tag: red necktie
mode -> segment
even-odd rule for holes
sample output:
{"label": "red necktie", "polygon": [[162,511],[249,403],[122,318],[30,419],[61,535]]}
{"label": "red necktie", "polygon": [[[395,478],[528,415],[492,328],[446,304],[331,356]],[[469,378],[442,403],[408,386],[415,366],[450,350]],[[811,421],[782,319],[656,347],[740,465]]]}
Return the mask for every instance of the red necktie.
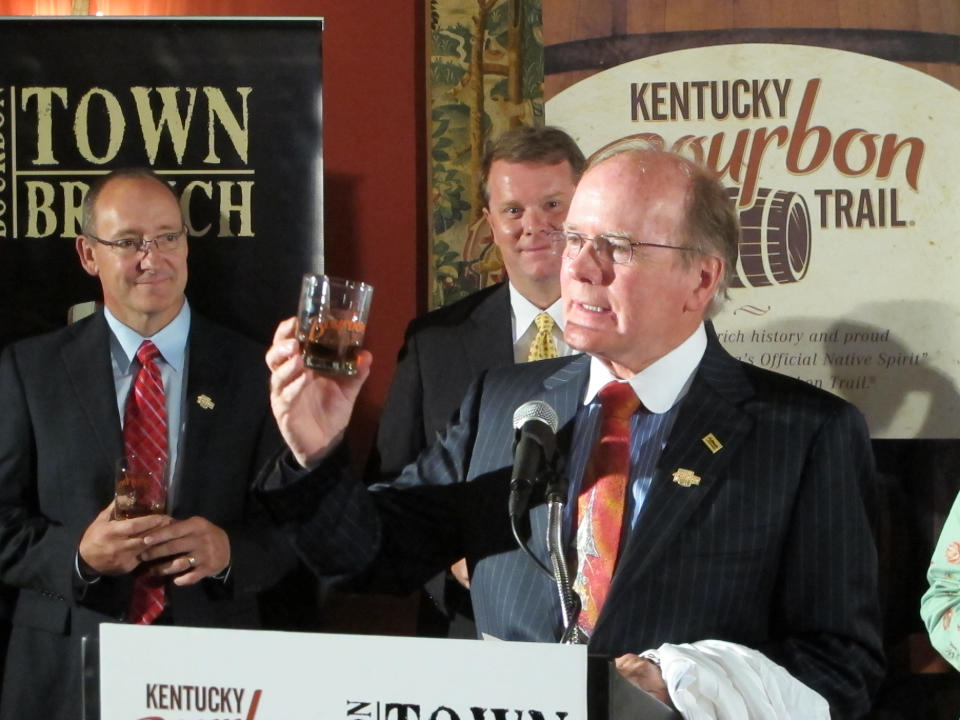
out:
{"label": "red necktie", "polygon": [[[124,440],[128,471],[141,473],[155,485],[147,490],[161,498],[166,490],[163,486],[164,472],[157,472],[157,468],[166,466],[168,457],[167,448],[167,425],[164,392],[160,370],[155,361],[160,355],[159,351],[151,341],[145,340],[136,353],[141,367],[135,378],[126,402],[124,425]],[[135,576],[134,586],[128,621],[139,624],[150,624],[160,615],[164,607],[165,597],[164,580],[139,571]]]}
{"label": "red necktie", "polygon": [[598,394],[602,415],[599,436],[592,452],[578,500],[578,518],[577,545],[579,567],[574,587],[580,596],[583,605],[577,623],[587,635],[592,634],[598,616],[608,593],[618,556],[630,460],[630,417],[639,406],[640,402],[629,383],[613,381],[604,386]]}

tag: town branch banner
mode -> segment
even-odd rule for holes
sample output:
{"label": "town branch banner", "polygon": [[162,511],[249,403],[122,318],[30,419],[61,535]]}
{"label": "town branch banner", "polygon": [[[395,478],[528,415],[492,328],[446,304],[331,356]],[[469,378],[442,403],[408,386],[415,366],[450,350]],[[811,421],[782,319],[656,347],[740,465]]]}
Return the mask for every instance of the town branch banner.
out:
{"label": "town branch banner", "polygon": [[874,438],[948,438],[960,436],[960,291],[955,280],[960,204],[955,170],[960,164],[955,118],[960,117],[960,91],[937,78],[898,63],[841,49],[784,44],[730,43],[662,53],[622,63],[577,82],[547,101],[546,120],[569,131],[588,154],[628,134],[685,153],[716,170],[738,208],[742,229],[739,261],[727,308],[714,320],[721,340],[730,353],[756,365],[791,375],[847,398],[863,410]]}
{"label": "town branch banner", "polygon": [[278,320],[295,312],[300,276],[305,271],[322,271],[322,20],[318,18],[7,18],[0,21],[0,344],[65,324],[71,305],[100,299],[98,283],[81,271],[74,248],[82,198],[92,179],[121,166],[149,166],[172,184],[187,217],[190,242],[188,297],[198,311],[261,341],[268,341]]}

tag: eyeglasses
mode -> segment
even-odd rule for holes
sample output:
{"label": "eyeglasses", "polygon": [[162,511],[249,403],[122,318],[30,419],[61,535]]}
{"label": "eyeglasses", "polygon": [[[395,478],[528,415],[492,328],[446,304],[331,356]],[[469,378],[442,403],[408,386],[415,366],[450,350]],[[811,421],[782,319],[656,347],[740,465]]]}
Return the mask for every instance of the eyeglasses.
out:
{"label": "eyeglasses", "polygon": [[186,235],[186,228],[184,225],[179,231],[162,233],[151,238],[142,236],[126,237],[115,240],[105,240],[89,233],[84,233],[84,236],[109,247],[121,255],[128,256],[147,251],[152,242],[154,252],[163,253],[169,253],[180,249],[183,245]]}
{"label": "eyeglasses", "polygon": [[656,247],[691,252],[701,252],[696,248],[630,240],[628,237],[621,237],[610,235],[587,236],[581,233],[563,230],[555,233],[558,244],[562,245],[561,255],[571,260],[578,256],[586,241],[591,241],[597,253],[603,260],[616,264],[629,264],[634,260],[634,247]]}

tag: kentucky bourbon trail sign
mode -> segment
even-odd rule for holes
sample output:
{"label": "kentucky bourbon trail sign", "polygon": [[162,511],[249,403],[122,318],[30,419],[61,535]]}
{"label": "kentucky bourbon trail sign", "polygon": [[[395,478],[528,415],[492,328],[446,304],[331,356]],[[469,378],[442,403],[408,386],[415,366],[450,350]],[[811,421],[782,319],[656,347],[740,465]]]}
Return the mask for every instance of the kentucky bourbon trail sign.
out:
{"label": "kentucky bourbon trail sign", "polygon": [[865,412],[873,438],[944,438],[960,436],[960,287],[956,282],[960,196],[956,175],[960,154],[955,120],[960,116],[960,91],[930,76],[898,64],[847,51],[794,45],[733,44],[676,51],[624,63],[572,85],[547,102],[547,121],[569,130],[587,154],[622,136],[634,135],[689,155],[717,171],[738,207],[742,229],[740,256],[728,304],[714,321],[724,347],[743,360],[797,377],[849,399]]}

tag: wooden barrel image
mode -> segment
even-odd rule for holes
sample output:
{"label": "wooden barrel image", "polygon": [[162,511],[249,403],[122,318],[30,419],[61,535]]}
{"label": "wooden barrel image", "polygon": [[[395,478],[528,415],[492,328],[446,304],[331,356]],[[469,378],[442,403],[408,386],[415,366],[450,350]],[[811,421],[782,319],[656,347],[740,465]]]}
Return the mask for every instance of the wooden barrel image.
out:
{"label": "wooden barrel image", "polygon": [[[758,188],[754,204],[739,213],[741,232],[735,278],[731,280],[730,287],[759,287],[797,282],[803,278],[809,266],[811,253],[811,227],[809,211],[802,195],[791,191]],[[739,188],[728,188],[731,199],[737,201]]]}
{"label": "wooden barrel image", "polygon": [[551,0],[543,6],[543,30],[545,61],[544,97],[548,100],[565,88],[597,72],[631,60],[689,48],[742,43],[784,43],[841,49],[902,63],[960,89],[960,3],[955,0],[875,0],[869,3],[852,3],[847,0],[807,0],[802,3],[769,2],[765,0]]}

